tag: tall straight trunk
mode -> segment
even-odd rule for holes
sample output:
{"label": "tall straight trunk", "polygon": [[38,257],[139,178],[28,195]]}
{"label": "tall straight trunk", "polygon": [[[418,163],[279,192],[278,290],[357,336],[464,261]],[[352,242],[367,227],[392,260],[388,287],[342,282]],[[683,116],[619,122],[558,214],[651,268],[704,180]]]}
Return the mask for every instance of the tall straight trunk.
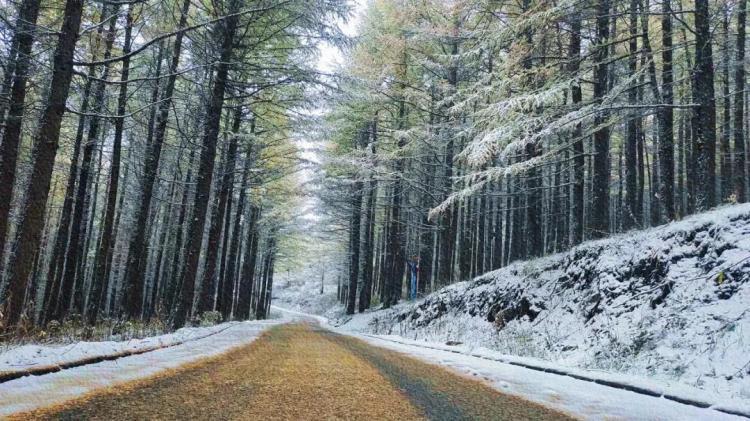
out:
{"label": "tall straight trunk", "polygon": [[[385,281],[391,285],[388,289],[389,294],[385,296],[384,306],[386,308],[397,303],[401,296],[405,262],[404,250],[402,241],[404,222],[401,215],[401,210],[403,197],[403,184],[402,179],[404,167],[404,158],[400,157],[396,159],[395,169],[396,179],[393,184],[392,198],[391,203],[391,218],[390,231],[388,235],[388,249],[391,257],[388,263],[388,277]],[[399,102],[398,121],[398,128],[403,130],[406,116],[406,104],[404,99]],[[405,140],[401,137],[398,142],[398,150],[402,149],[405,145]]]}
{"label": "tall straight trunk", "polygon": [[[241,276],[243,272],[240,263],[240,251],[242,246],[243,230],[243,225],[242,220],[245,216],[245,208],[247,201],[247,191],[250,185],[250,172],[255,161],[254,152],[254,145],[250,143],[246,145],[246,155],[243,168],[237,208],[235,212],[234,226],[232,235],[232,239],[229,249],[226,271],[224,278],[226,283],[236,289],[237,303],[237,308],[239,308],[239,303],[241,288],[238,280]],[[255,118],[250,118],[250,125],[249,130],[251,135],[255,135]],[[248,316],[249,308],[244,311],[244,317]],[[237,312],[236,310],[233,317],[237,318]]]}
{"label": "tall straight trunk", "polygon": [[181,254],[180,252],[183,246],[183,228],[188,212],[188,203],[190,190],[188,187],[192,182],[192,178],[195,153],[195,149],[191,149],[189,154],[187,170],[179,208],[179,213],[176,228],[176,237],[174,241],[174,253],[170,264],[169,277],[167,280],[168,284],[163,299],[163,307],[172,309],[177,292],[179,289],[179,265]]}
{"label": "tall straight trunk", "polygon": [[372,177],[368,183],[368,188],[367,199],[365,203],[365,246],[362,272],[362,285],[359,296],[359,305],[358,309],[360,313],[365,311],[370,305],[373,281],[373,263],[374,251],[375,211],[377,191],[377,181]]}
{"label": "tall straight trunk", "polygon": [[[358,311],[361,313],[370,307],[374,273],[375,227],[376,229],[375,216],[377,197],[377,180],[371,175],[368,181],[367,199],[365,203],[365,247],[362,271],[362,287],[360,291]],[[377,120],[375,119],[369,124],[370,140],[368,147],[371,159],[373,160],[376,152],[375,147],[377,140]]]}
{"label": "tall straight trunk", "polygon": [[[458,208],[456,204],[451,204],[449,208],[441,214],[438,222],[439,230],[438,277],[438,283],[444,285],[452,283],[454,271],[453,262],[454,251],[457,238],[457,230]],[[452,189],[454,150],[454,134],[453,130],[447,130],[445,134],[447,141],[444,163],[445,172],[443,183],[443,201],[448,197]],[[457,60],[454,60],[448,70],[448,82],[454,92],[458,90],[458,73]],[[451,56],[457,59],[459,52],[459,42],[458,38],[459,20],[455,19],[453,25],[453,38],[451,44]],[[448,127],[455,126],[457,122],[448,119]],[[450,108],[454,104],[448,104]]]}
{"label": "tall straight trunk", "polygon": [[196,311],[201,313],[221,308],[221,285],[219,285],[217,294],[217,273],[216,269],[219,252],[219,243],[221,239],[227,208],[229,193],[228,184],[224,183],[230,160],[235,161],[237,147],[236,136],[232,135],[229,147],[222,151],[219,161],[221,165],[217,171],[218,178],[214,188],[213,203],[211,210],[207,247],[204,253],[205,264],[201,281],[198,301]]}
{"label": "tall straight trunk", "polygon": [[[528,239],[526,250],[528,257],[537,257],[543,255],[543,230],[541,218],[542,218],[542,177],[541,170],[536,166],[529,170],[527,181],[527,198],[526,215]],[[529,143],[526,148],[526,154],[528,159],[532,159],[541,155],[541,147],[537,145]]]}
{"label": "tall straight trunk", "polygon": [[[584,238],[584,227],[585,159],[582,127],[579,122],[574,128],[572,149],[573,159],[572,171],[570,173],[572,188],[571,202],[570,243],[574,245],[581,243]],[[578,74],[579,70],[581,55],[581,17],[577,15],[572,17],[570,39],[568,49],[568,53],[571,58],[568,71],[572,75]],[[576,108],[582,101],[582,90],[580,84],[576,83],[571,87],[571,99]]]}
{"label": "tall straight trunk", "polygon": [[659,162],[658,151],[660,143],[658,138],[655,134],[652,138],[653,150],[654,152],[652,156],[650,178],[650,188],[649,192],[650,196],[649,206],[650,214],[650,225],[654,226],[660,223],[660,219],[659,192],[658,193],[659,185]]}
{"label": "tall straight trunk", "polygon": [[[637,122],[640,118],[636,109],[630,112],[627,124],[627,135],[625,151],[625,202],[623,212],[623,229],[627,230],[632,228],[641,222],[636,219],[638,202],[636,198],[637,190],[636,149],[638,133],[638,127]],[[637,66],[638,40],[637,36],[638,30],[638,0],[630,0],[630,17],[629,28],[630,32],[628,66],[629,64],[629,72],[634,75],[637,70]],[[628,104],[638,105],[638,92],[635,86],[637,82],[635,80],[628,92]]]}
{"label": "tall straight trunk", "polygon": [[745,76],[745,51],[747,0],[739,0],[737,7],[737,24],[736,57],[734,73],[734,82],[735,86],[734,93],[734,154],[733,187],[734,194],[739,203],[743,203],[747,201],[747,197],[745,136],[744,128],[745,120],[745,99],[744,94],[746,85]]}
{"label": "tall straight trunk", "polygon": [[[157,313],[159,303],[164,303],[163,297],[166,290],[164,276],[164,268],[169,265],[162,263],[168,247],[168,234],[172,227],[173,209],[173,205],[176,201],[177,192],[176,187],[178,182],[179,168],[183,149],[181,148],[177,155],[173,177],[170,184],[170,190],[167,196],[169,201],[164,206],[162,221],[160,228],[159,239],[157,243],[157,256],[154,265],[154,271],[152,283],[151,295],[146,312],[147,319],[154,317]],[[166,309],[169,307],[162,307]]]}
{"label": "tall straight trunk", "polygon": [[361,229],[362,197],[363,183],[360,179],[352,184],[351,198],[350,235],[350,254],[349,277],[347,302],[346,311],[347,314],[354,314],[359,276],[361,235],[360,234]]}
{"label": "tall straight trunk", "polygon": [[263,268],[263,274],[257,299],[256,311],[255,315],[258,320],[267,318],[272,291],[276,243],[275,232],[271,231],[269,235],[266,245]]}
{"label": "tall straight trunk", "polygon": [[718,201],[722,202],[728,199],[732,191],[732,168],[733,170],[731,151],[731,113],[730,74],[729,69],[730,53],[729,16],[730,12],[728,4],[725,4],[721,11],[722,15],[722,25],[723,39],[721,65],[722,108],[721,137],[719,147],[719,197]]}
{"label": "tall straight trunk", "polygon": [[[231,200],[233,193],[234,178],[239,132],[242,119],[242,107],[238,106],[235,111],[227,154],[227,158],[222,175],[221,185],[219,193],[220,199],[218,213],[215,220],[218,226],[214,227],[214,218],[212,221],[206,258],[203,280],[209,282],[216,277],[216,257],[219,247],[219,237],[222,231],[222,221],[224,226],[223,230],[224,244],[222,248],[222,255],[227,255],[227,241],[229,234],[229,226],[231,206]],[[231,314],[233,286],[228,284],[224,285],[219,284],[218,306],[224,320],[228,320]],[[210,234],[216,235],[213,239]]]}
{"label": "tall straight trunk", "polygon": [[[388,235],[391,223],[390,219],[391,215],[390,210],[387,206],[383,213],[383,221],[381,230],[378,254],[378,264],[377,271],[379,291],[379,299],[382,304],[385,305],[386,297],[390,295],[390,282],[388,281],[389,275],[389,269],[387,263],[388,243]],[[386,198],[388,195],[388,191],[391,189],[386,189]]]}
{"label": "tall straight trunk", "polygon": [[679,160],[678,165],[677,180],[679,203],[679,215],[683,216],[687,214],[686,209],[687,209],[686,198],[686,187],[685,183],[686,163],[685,156],[686,140],[685,142],[686,132],[685,113],[681,113],[679,120],[678,131],[679,153],[678,151]]}
{"label": "tall straight trunk", "polygon": [[[525,187],[522,177],[518,176],[511,177],[512,195],[511,207],[512,209],[512,216],[510,250],[510,255],[511,261],[522,259],[526,256],[526,246],[524,224],[526,214],[525,209],[525,194],[523,194]],[[520,156],[515,159],[518,163],[524,160],[523,156]]]}
{"label": "tall straight trunk", "polygon": [[715,165],[716,143],[716,114],[711,33],[710,28],[709,0],[695,0],[695,66],[693,70],[693,102],[698,105],[693,109],[692,125],[693,129],[694,163],[696,170],[696,207],[699,211],[708,209],[716,204],[716,188]]}
{"label": "tall straight trunk", "polygon": [[[83,155],[78,176],[78,189],[76,194],[74,210],[70,228],[70,233],[65,260],[65,268],[62,279],[61,296],[61,301],[56,313],[56,318],[61,319],[67,315],[72,301],[75,300],[75,312],[82,313],[83,291],[82,285],[84,278],[81,273],[77,273],[79,256],[82,256],[83,246],[82,240],[86,233],[84,216],[86,212],[86,199],[88,191],[90,172],[92,168],[92,160],[99,138],[100,118],[95,116],[90,118],[87,138],[83,150]],[[100,77],[102,81],[94,83],[94,110],[101,110],[104,105],[106,84],[102,82],[109,76],[110,63],[106,63]],[[115,35],[116,15],[110,18],[109,26],[104,35],[105,39],[104,61],[110,58]],[[104,15],[108,14],[110,9],[103,9]]]}
{"label": "tall straight trunk", "polygon": [[10,94],[14,77],[16,63],[18,55],[18,37],[14,36],[11,41],[10,48],[6,60],[6,64],[4,68],[3,80],[0,86],[0,127],[4,127],[6,123],[6,113],[10,105]]}
{"label": "tall straight trunk", "polygon": [[[242,218],[245,212],[245,206],[247,199],[247,194],[249,174],[253,160],[249,146],[247,155],[244,162],[237,206],[234,212],[234,216],[231,240],[227,254],[225,272],[223,276],[225,289],[234,290],[236,285],[238,271],[239,257],[238,253],[240,246],[240,240],[242,236]],[[228,314],[231,314],[232,300],[230,299],[228,304],[223,304],[228,307]]]}
{"label": "tall straight trunk", "polygon": [[674,201],[675,194],[674,189],[674,115],[672,105],[674,101],[674,93],[673,86],[674,80],[672,60],[672,19],[671,0],[663,0],[661,25],[662,31],[662,82],[661,97],[662,103],[666,105],[659,110],[659,144],[658,155],[660,167],[659,190],[663,212],[667,220],[674,220],[676,216]]}
{"label": "tall straight trunk", "polygon": [[21,213],[16,243],[17,247],[8,275],[10,283],[9,293],[5,301],[8,303],[7,326],[15,326],[21,318],[26,288],[41,241],[41,232],[44,226],[44,213],[46,208],[56,153],[58,148],[61,122],[64,114],[73,72],[73,59],[78,39],[84,0],[66,0],[62,26],[58,36],[58,42],[54,53],[49,92],[40,120],[39,126],[33,143],[34,147],[32,154],[34,161],[31,172],[30,183],[25,194],[26,204]]}
{"label": "tall straight trunk", "polygon": [[5,117],[5,124],[0,147],[0,267],[4,261],[4,253],[8,230],[8,225],[14,189],[16,181],[16,168],[21,140],[21,135],[27,84],[32,56],[32,51],[36,30],[36,24],[39,13],[40,0],[24,0],[19,7],[19,13],[16,23],[16,31],[12,44],[17,50],[11,53],[16,55],[13,71],[5,70],[13,74],[8,103],[8,114],[3,113],[0,117]]}
{"label": "tall straight trunk", "polygon": [[240,320],[244,320],[250,317],[250,313],[252,300],[252,293],[254,285],[256,263],[259,237],[258,239],[257,223],[260,218],[260,209],[254,205],[250,205],[250,215],[248,220],[245,244],[245,250],[238,289],[238,299],[235,317]]}
{"label": "tall straight trunk", "polygon": [[80,244],[81,250],[78,257],[78,271],[82,279],[81,285],[82,289],[76,288],[76,294],[74,303],[76,310],[79,314],[84,314],[87,299],[90,286],[90,272],[87,258],[90,252],[93,235],[96,227],[96,212],[99,195],[99,189],[101,185],[100,180],[102,172],[103,152],[103,139],[96,162],[95,177],[91,178],[89,190],[85,202],[86,206],[83,220],[87,221],[86,236],[85,240]]}
{"label": "tall straight trunk", "polygon": [[191,240],[186,249],[186,268],[182,288],[181,298],[175,315],[174,326],[178,328],[184,326],[191,313],[201,246],[207,211],[208,198],[212,181],[217,142],[219,133],[225,91],[238,20],[238,16],[234,13],[239,5],[236,0],[230,0],[230,15],[227,19],[220,23],[222,38],[219,61],[217,65],[212,92],[206,115],[207,120],[203,137],[201,155],[194,200],[194,210],[193,217],[189,226],[188,236]]}
{"label": "tall straight trunk", "polygon": [[[147,147],[142,183],[142,190],[137,210],[134,216],[134,221],[145,221],[149,215],[153,193],[162,147],[166,132],[169,113],[171,105],[180,57],[184,32],[179,32],[175,38],[169,70],[169,75],[163,95],[164,100],[160,105],[154,131],[154,139]],[[147,224],[143,223],[136,223],[131,238],[128,250],[127,267],[124,280],[124,289],[125,311],[127,318],[136,319],[142,316],[143,295],[147,255],[146,244],[147,238],[146,234]],[[190,5],[190,0],[184,0],[181,11],[181,15],[178,27],[183,29],[187,24],[188,12]]]}
{"label": "tall straight trunk", "polygon": [[[74,143],[64,199],[49,267],[45,289],[45,313],[44,322],[52,319],[55,315],[59,304],[60,284],[63,274],[65,259],[65,253],[71,229],[70,219],[72,216],[77,177],[79,168],[79,163],[83,140],[86,118],[82,115],[79,120]],[[90,66],[82,97],[81,108],[82,112],[87,112],[91,88],[96,69]],[[103,25],[100,25],[100,35],[103,30]]]}
{"label": "tall straight trunk", "polygon": [[[609,231],[609,184],[610,180],[609,167],[609,150],[610,138],[609,127],[601,126],[607,122],[608,114],[604,111],[599,111],[595,118],[594,125],[598,127],[593,136],[593,146],[594,150],[592,182],[592,210],[590,220],[590,230],[593,238],[601,238],[607,235]],[[608,71],[608,52],[607,43],[609,39],[609,28],[610,0],[598,0],[596,7],[596,31],[594,61],[594,100],[600,103],[607,93]]]}
{"label": "tall straight trunk", "polygon": [[155,130],[157,126],[156,122],[157,116],[161,115],[162,108],[155,105],[158,103],[160,90],[161,74],[163,59],[163,55],[165,50],[164,45],[164,39],[158,44],[158,51],[156,59],[156,66],[153,77],[154,78],[150,102],[152,105],[150,109],[149,117],[147,125],[146,143],[146,147],[150,146],[154,139]]}
{"label": "tall straight trunk", "polygon": [[494,220],[492,232],[493,240],[492,266],[491,269],[495,270],[503,266],[504,262],[503,255],[503,229],[504,223],[503,219],[505,206],[504,207],[503,186],[502,180],[496,183],[495,188],[496,194],[494,200]]}
{"label": "tall straight trunk", "polygon": [[459,237],[458,260],[459,275],[461,280],[471,278],[472,243],[473,208],[471,198],[464,199],[461,205],[462,211],[460,224],[461,228]]}
{"label": "tall straight trunk", "polygon": [[491,214],[488,211],[488,188],[485,186],[480,197],[477,200],[479,208],[477,212],[478,224],[477,228],[476,249],[477,250],[475,271],[472,277],[485,272],[487,270],[486,261],[489,257],[489,251],[486,247],[488,243],[486,236],[486,234],[489,224],[491,227],[491,219],[489,222],[487,217]]}
{"label": "tall straight trunk", "polygon": [[[456,238],[456,224],[453,224],[457,217],[455,204],[451,204],[448,209],[440,215],[438,225],[440,232],[438,263],[438,284],[443,285],[450,284],[453,280],[453,256]],[[443,189],[444,199],[448,197],[452,187],[454,146],[452,137],[447,142],[444,164],[445,172],[444,176]]]}
{"label": "tall straight trunk", "polygon": [[123,48],[122,53],[127,57],[123,58],[117,108],[117,116],[114,123],[115,129],[112,156],[110,165],[109,184],[102,225],[101,240],[97,249],[92,277],[92,283],[87,312],[87,319],[90,324],[94,324],[104,303],[109,286],[108,284],[107,263],[112,257],[114,241],[113,235],[117,198],[119,188],[120,166],[124,122],[128,96],[128,83],[130,67],[130,59],[128,55],[130,52],[133,20],[132,15],[133,9],[132,4],[127,11]]}

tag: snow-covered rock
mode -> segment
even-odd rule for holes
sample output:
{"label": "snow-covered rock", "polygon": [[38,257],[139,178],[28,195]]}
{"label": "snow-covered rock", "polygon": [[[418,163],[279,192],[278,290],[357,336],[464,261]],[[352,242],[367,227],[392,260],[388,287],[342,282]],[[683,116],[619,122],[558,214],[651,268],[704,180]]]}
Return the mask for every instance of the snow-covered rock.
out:
{"label": "snow-covered rock", "polygon": [[438,342],[455,341],[473,348],[484,348],[505,354],[550,361],[563,366],[601,370],[645,377],[668,384],[693,386],[729,400],[750,401],[750,219],[750,204],[725,207],[656,228],[628,233],[582,244],[571,251],[529,261],[519,262],[468,281],[449,286],[413,304],[403,304],[386,311],[375,311],[354,319],[348,329],[376,334],[397,335],[411,339]]}

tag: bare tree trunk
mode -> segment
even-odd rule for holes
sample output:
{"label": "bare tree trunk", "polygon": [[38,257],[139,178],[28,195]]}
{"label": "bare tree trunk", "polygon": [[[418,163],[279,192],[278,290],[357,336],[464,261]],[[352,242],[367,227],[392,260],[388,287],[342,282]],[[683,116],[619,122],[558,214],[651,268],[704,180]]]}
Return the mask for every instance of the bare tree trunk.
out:
{"label": "bare tree trunk", "polygon": [[[164,100],[160,106],[155,127],[154,140],[147,148],[142,186],[142,192],[134,221],[144,221],[149,214],[153,193],[163,142],[166,132],[168,116],[171,105],[180,57],[184,32],[178,32],[175,38],[169,70],[169,75],[163,96]],[[146,224],[137,224],[130,241],[127,267],[124,280],[124,286],[125,312],[128,318],[137,319],[142,317],[143,295],[147,257],[146,246]],[[190,0],[184,0],[181,11],[181,15],[178,27],[183,28],[187,25],[187,21],[190,4]]]}
{"label": "bare tree trunk", "polygon": [[[236,107],[225,163],[220,171],[221,179],[216,193],[218,204],[213,213],[208,236],[208,245],[206,251],[205,265],[201,287],[201,299],[199,305],[199,311],[208,311],[212,309],[215,287],[217,258],[219,249],[219,242],[230,196],[236,162],[238,138],[242,114],[241,107]],[[231,296],[224,296],[224,292],[219,288],[218,306],[224,318],[228,318],[229,314],[224,306]],[[221,252],[226,254],[226,249]],[[231,312],[231,302],[229,310]],[[228,232],[223,233],[227,236]]]}
{"label": "bare tree trunk", "polygon": [[130,66],[130,59],[127,55],[130,51],[132,24],[132,4],[128,10],[126,17],[125,35],[123,49],[123,54],[127,57],[122,61],[121,82],[118,98],[117,112],[118,116],[115,120],[115,131],[113,143],[113,149],[110,167],[109,185],[101,236],[101,240],[96,254],[92,279],[92,285],[87,312],[87,319],[90,324],[94,324],[105,302],[106,293],[108,289],[107,261],[111,259],[114,243],[113,239],[114,222],[119,186],[121,153],[124,123],[128,94],[128,82]]}
{"label": "bare tree trunk", "polygon": [[[84,218],[87,206],[86,200],[93,157],[99,138],[100,117],[91,117],[89,121],[89,128],[86,142],[84,144],[83,155],[78,176],[78,187],[65,260],[65,268],[62,279],[61,296],[61,302],[56,313],[56,318],[61,319],[67,315],[71,305],[75,300],[75,311],[80,314],[83,309],[83,286],[84,278],[79,271],[78,262],[83,250],[82,238],[86,233],[86,222]],[[105,39],[104,61],[110,58],[115,35],[116,15],[110,18],[109,26],[104,35]],[[105,82],[94,82],[94,110],[101,110],[104,104]],[[104,81],[108,78],[110,65],[105,64],[100,78]],[[109,9],[103,9],[103,15],[109,14]]]}
{"label": "bare tree trunk", "polygon": [[260,218],[260,209],[254,205],[251,204],[245,243],[245,250],[239,285],[237,309],[235,317],[243,321],[249,317],[252,306],[252,293],[254,286],[256,262],[259,238],[257,227],[257,223]]}
{"label": "bare tree trunk", "polygon": [[[575,128],[573,135],[573,167],[570,174],[572,184],[570,241],[571,245],[579,244],[584,238],[584,230],[585,160],[583,136],[580,122]],[[581,52],[581,16],[572,16],[571,30],[568,53],[571,58],[568,71],[571,74],[575,74],[579,71]],[[571,96],[572,101],[575,107],[582,102],[582,90],[580,84],[574,84],[571,88]]]}
{"label": "bare tree trunk", "polygon": [[[221,23],[223,36],[214,84],[206,115],[207,121],[203,138],[201,156],[194,199],[194,213],[189,227],[188,236],[191,240],[186,250],[186,269],[183,281],[181,298],[174,318],[174,327],[178,328],[184,326],[191,313],[201,246],[213,173],[217,142],[220,126],[225,91],[238,20],[238,16],[233,14]],[[231,0],[230,13],[234,13],[238,5],[236,0]]]}
{"label": "bare tree trunk", "polygon": [[745,120],[745,99],[744,94],[746,85],[745,80],[745,50],[746,28],[747,0],[739,0],[737,7],[737,23],[736,58],[734,76],[735,89],[734,96],[734,160],[733,181],[734,193],[738,202],[743,203],[747,201],[746,190],[746,159],[744,126]]}
{"label": "bare tree trunk", "polygon": [[[610,138],[609,127],[602,126],[607,120],[607,113],[601,110],[595,117],[594,125],[599,127],[594,133],[593,137],[594,159],[593,157],[592,200],[595,205],[592,209],[590,221],[591,234],[593,238],[601,238],[607,235],[609,231],[609,184],[610,180],[609,167],[609,156]],[[598,0],[596,4],[596,32],[594,62],[594,101],[601,101],[607,93],[608,69],[607,59],[608,55],[607,43],[609,39],[609,24],[610,0]]]}
{"label": "bare tree trunk", "polygon": [[66,104],[73,72],[73,60],[76,44],[78,39],[84,0],[66,0],[63,21],[53,59],[53,67],[49,93],[42,113],[38,130],[34,140],[34,149],[32,155],[34,159],[29,186],[26,193],[26,206],[22,209],[16,243],[17,249],[9,271],[10,288],[6,301],[8,305],[7,326],[15,326],[21,318],[25,293],[35,258],[41,242],[41,234],[44,224],[44,217],[56,154],[59,143],[60,127]]}
{"label": "bare tree trunk", "polygon": [[716,152],[716,114],[710,20],[708,0],[695,0],[695,66],[693,74],[693,100],[697,105],[694,110],[692,121],[693,131],[694,157],[694,164],[697,168],[696,181],[697,190],[696,199],[697,210],[702,211],[714,206],[716,202],[715,156]]}
{"label": "bare tree trunk", "polygon": [[21,135],[27,84],[29,76],[33,45],[36,31],[36,24],[39,13],[40,0],[24,0],[19,7],[19,15],[16,21],[16,30],[12,44],[17,49],[11,54],[15,53],[16,57],[12,72],[13,76],[8,105],[8,114],[3,113],[0,117],[4,117],[5,124],[0,149],[0,267],[4,261],[4,253],[8,230],[10,212],[16,179],[16,171]]}

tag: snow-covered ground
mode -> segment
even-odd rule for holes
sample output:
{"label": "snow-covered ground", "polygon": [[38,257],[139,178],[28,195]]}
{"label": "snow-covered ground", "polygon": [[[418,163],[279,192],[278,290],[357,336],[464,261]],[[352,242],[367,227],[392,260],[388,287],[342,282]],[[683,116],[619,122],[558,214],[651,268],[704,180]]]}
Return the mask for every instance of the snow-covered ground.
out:
{"label": "snow-covered ground", "polygon": [[[464,346],[414,341],[395,335],[378,335],[352,332],[351,327],[371,318],[371,314],[356,315],[350,322],[339,327],[335,327],[336,320],[330,320],[323,316],[275,307],[277,311],[284,313],[289,317],[308,318],[338,333],[356,337],[372,345],[389,349],[417,358],[429,363],[440,365],[485,382],[502,392],[518,396],[567,413],[577,418],[596,420],[608,420],[612,419],[682,421],[697,420],[739,420],[748,418],[734,414],[750,413],[750,407],[740,402],[729,399],[712,400],[702,395],[702,391],[684,386],[668,388],[658,382],[649,382],[644,379],[603,372],[595,372],[579,369],[568,370],[552,363],[522,358],[515,358],[488,350],[471,349]],[[641,389],[649,393],[639,393],[595,382],[603,380]],[[702,407],[682,403],[673,399],[689,399],[700,403]],[[549,370],[546,372],[522,366],[528,365]],[[564,375],[562,371],[567,371],[575,377]]]}
{"label": "snow-covered ground", "polygon": [[3,366],[15,369],[20,365],[26,367],[41,364],[56,364],[76,358],[115,353],[134,347],[149,347],[159,343],[163,344],[181,342],[180,344],[144,353],[63,370],[39,376],[29,376],[0,383],[0,418],[18,411],[25,411],[66,401],[94,390],[150,376],[164,370],[176,367],[189,362],[224,352],[232,348],[250,343],[268,328],[290,319],[276,319],[278,320],[238,322],[223,324],[208,328],[186,328],[169,335],[122,343],[77,343],[61,348],[28,346],[0,355]]}
{"label": "snow-covered ground", "polygon": [[324,286],[324,293],[320,294],[320,280],[306,270],[294,275],[292,280],[288,282],[282,282],[274,287],[272,300],[273,304],[289,310],[293,310],[309,314],[316,314],[321,315],[326,314],[335,315],[335,311],[340,307],[336,298],[336,293],[337,285],[334,283],[326,283]]}
{"label": "snow-covered ground", "polygon": [[208,327],[183,328],[168,334],[140,339],[133,339],[125,341],[79,342],[57,345],[37,345],[31,344],[9,348],[0,354],[0,374],[11,372],[23,372],[59,366],[104,356],[113,356],[146,351],[166,347],[212,335],[229,328],[235,323],[226,323]]}
{"label": "snow-covered ground", "polygon": [[[721,412],[714,409],[686,405],[659,397],[653,397],[569,377],[546,373],[488,359],[444,350],[427,348],[406,342],[390,340],[382,337],[357,335],[368,343],[410,355],[429,363],[438,364],[487,382],[493,387],[503,392],[515,395],[567,413],[578,418],[597,420],[623,419],[630,420],[672,420],[676,421],[701,420],[739,420],[745,418]],[[736,406],[717,407],[736,410]]]}
{"label": "snow-covered ground", "polygon": [[[657,393],[679,396],[714,405],[750,412],[750,203],[725,207],[660,227],[618,235],[604,240],[588,242],[568,252],[514,264],[467,282],[454,284],[413,303],[406,302],[388,310],[374,310],[353,317],[343,316],[339,305],[321,311],[315,299],[312,305],[303,285],[292,292],[280,292],[289,303],[300,296],[296,309],[325,315],[347,332],[396,337],[436,347],[457,348],[466,354],[491,355],[493,359],[525,363],[566,373],[583,373],[588,378],[620,382]],[[448,341],[462,343],[457,347],[446,347]]]}
{"label": "snow-covered ground", "polygon": [[344,325],[347,329],[367,333],[397,335],[411,339],[442,343],[455,340],[471,348],[499,351],[503,354],[552,362],[558,365],[626,374],[672,385],[681,384],[702,390],[709,394],[750,403],[750,204],[726,207],[657,228],[620,235],[604,240],[585,243],[569,252],[524,262],[519,262],[469,281],[451,285],[413,304],[406,303],[386,311],[376,311],[353,319]]}

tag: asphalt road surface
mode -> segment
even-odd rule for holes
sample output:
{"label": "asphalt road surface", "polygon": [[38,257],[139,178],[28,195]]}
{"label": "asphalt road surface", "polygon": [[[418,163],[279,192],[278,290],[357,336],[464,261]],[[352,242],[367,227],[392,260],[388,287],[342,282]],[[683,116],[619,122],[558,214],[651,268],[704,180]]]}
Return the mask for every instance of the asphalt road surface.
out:
{"label": "asphalt road surface", "polygon": [[156,376],[98,391],[60,405],[15,415],[12,419],[27,420],[32,419],[175,420],[377,420],[569,420],[570,416],[498,391],[481,382],[391,351],[372,346],[354,338],[337,334],[310,324],[298,323],[275,326],[252,343],[223,354],[163,372]]}

